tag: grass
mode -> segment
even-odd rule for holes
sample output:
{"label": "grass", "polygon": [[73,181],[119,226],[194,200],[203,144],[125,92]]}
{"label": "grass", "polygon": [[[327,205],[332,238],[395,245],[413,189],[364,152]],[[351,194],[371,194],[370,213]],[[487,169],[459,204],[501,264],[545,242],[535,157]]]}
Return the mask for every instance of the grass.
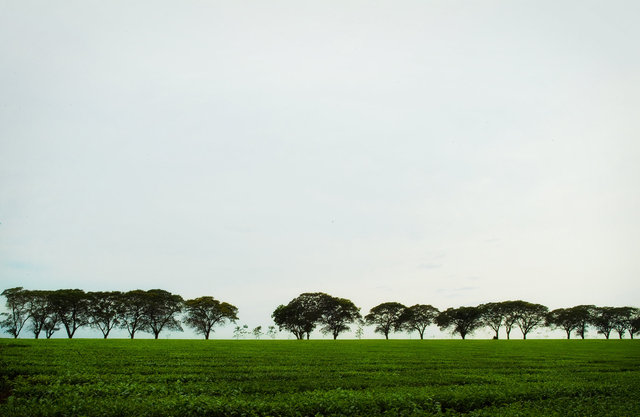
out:
{"label": "grass", "polygon": [[123,416],[127,415],[150,416],[248,416],[411,415],[627,416],[640,415],[640,342],[628,340],[529,340],[525,341],[461,340],[420,341],[414,340],[315,341],[125,340],[19,340],[0,339],[0,416]]}

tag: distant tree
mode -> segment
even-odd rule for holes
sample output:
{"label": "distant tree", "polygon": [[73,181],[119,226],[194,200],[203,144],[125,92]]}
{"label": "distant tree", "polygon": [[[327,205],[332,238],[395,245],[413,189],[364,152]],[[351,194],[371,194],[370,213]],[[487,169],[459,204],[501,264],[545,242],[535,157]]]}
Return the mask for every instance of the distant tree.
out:
{"label": "distant tree", "polygon": [[256,326],[252,331],[252,333],[256,339],[260,339],[260,337],[264,334],[262,331],[262,326]]}
{"label": "distant tree", "polygon": [[591,324],[596,328],[597,332],[604,335],[606,339],[609,339],[611,331],[613,330],[616,318],[616,307],[596,307],[593,315],[591,320]]}
{"label": "distant tree", "polygon": [[91,326],[100,330],[105,340],[108,336],[110,331],[118,325],[124,312],[123,295],[120,291],[113,291],[111,292],[91,292],[87,293],[88,301],[88,313]]}
{"label": "distant tree", "polygon": [[632,307],[615,307],[614,310],[613,328],[618,334],[620,339],[622,339],[624,335],[631,327],[631,323],[632,319],[637,312],[637,309]]}
{"label": "distant tree", "polygon": [[51,323],[48,327],[51,331],[51,335],[60,328],[56,328],[57,320],[51,304],[51,291],[37,290],[32,290],[27,292],[28,301],[28,305],[30,320],[29,330],[33,333],[35,339],[38,339],[40,334],[45,328],[46,322]]}
{"label": "distant tree", "polygon": [[500,303],[502,309],[504,313],[504,319],[503,323],[508,341],[510,338],[510,334],[519,316],[519,301],[505,301]]}
{"label": "distant tree", "polygon": [[146,295],[147,301],[144,311],[144,315],[153,334],[155,339],[158,339],[160,332],[164,329],[178,331],[183,331],[182,327],[177,317],[183,309],[183,300],[181,296],[173,294],[167,291],[159,289],[148,290]]}
{"label": "distant tree", "polygon": [[[495,339],[499,339],[499,331],[505,321],[507,314],[507,310],[504,303],[496,302],[489,303],[483,304],[479,306],[481,312],[482,322],[484,326],[491,328],[495,333]],[[515,319],[511,324],[511,326],[515,323]],[[509,328],[509,334],[511,328]]]}
{"label": "distant tree", "polygon": [[50,339],[55,332],[60,330],[59,326],[58,328],[59,317],[56,313],[52,313],[52,314],[48,316],[45,322],[43,329],[45,332],[46,339]]}
{"label": "distant tree", "polygon": [[120,327],[126,329],[131,339],[135,339],[135,334],[139,331],[148,332],[150,331],[149,320],[145,313],[149,299],[147,292],[139,289],[130,291],[123,294],[123,309],[119,319]]}
{"label": "distant tree", "polygon": [[435,319],[435,323],[439,326],[441,330],[451,328],[453,333],[458,333],[463,340],[476,329],[482,327],[482,310],[478,307],[468,307],[450,308],[440,313]]}
{"label": "distant tree", "polygon": [[306,336],[308,340],[311,333],[319,322],[322,316],[326,303],[330,296],[324,293],[303,293],[289,302],[286,306],[282,305],[278,306],[272,314],[272,318],[280,330],[287,330],[294,334],[298,340],[302,340]]}
{"label": "distant tree", "polygon": [[6,318],[0,321],[0,327],[6,329],[6,332],[17,338],[25,325],[29,318],[29,312],[28,303],[29,299],[27,295],[27,291],[20,287],[16,287],[14,288],[6,289],[0,294],[6,298],[6,306],[9,311],[7,312],[0,313],[0,315]]}
{"label": "distant tree", "polygon": [[229,322],[235,323],[237,319],[238,308],[226,302],[221,302],[210,296],[206,296],[185,301],[186,313],[185,324],[195,329],[197,333],[201,334],[208,340],[213,327],[217,325],[223,325]]}
{"label": "distant tree", "polygon": [[396,302],[386,302],[373,307],[365,317],[366,324],[371,325],[375,325],[375,332],[383,334],[387,340],[391,331],[399,331],[402,327],[402,315],[406,307],[400,303]]}
{"label": "distant tree", "polygon": [[246,324],[242,326],[236,326],[234,330],[234,337],[237,339],[243,338],[249,332],[248,327]]}
{"label": "distant tree", "polygon": [[435,318],[439,315],[439,310],[431,305],[425,305],[418,304],[405,308],[400,319],[402,329],[403,329],[410,333],[416,331],[419,333],[420,339],[424,339],[424,334],[427,327],[434,323]]}
{"label": "distant tree", "polygon": [[82,290],[78,289],[61,289],[51,292],[50,297],[52,310],[59,321],[63,324],[69,339],[73,338],[77,329],[87,325],[91,322],[88,311],[89,304],[89,300],[86,293]]}
{"label": "distant tree", "polygon": [[547,315],[545,323],[547,327],[554,327],[563,329],[566,333],[569,340],[573,331],[580,328],[581,324],[581,316],[572,308],[560,308],[550,311]]}
{"label": "distant tree", "polygon": [[629,324],[630,324],[628,331],[629,331],[630,337],[632,339],[634,339],[634,335],[640,334],[640,309],[636,309],[636,312],[632,317]]}
{"label": "distant tree", "polygon": [[323,326],[321,330],[323,333],[332,335],[335,341],[340,333],[351,330],[349,325],[361,319],[362,317],[359,310],[351,300],[347,299],[328,296],[323,298],[321,308],[321,314],[318,322]]}
{"label": "distant tree", "polygon": [[358,324],[357,328],[355,332],[355,337],[360,340],[363,337],[364,333],[363,324],[364,326],[364,321],[362,320],[358,320]]}
{"label": "distant tree", "polygon": [[536,304],[523,301],[518,301],[518,305],[516,322],[522,333],[524,339],[526,339],[527,334],[536,327],[544,324],[548,312],[548,308],[540,304]]}
{"label": "distant tree", "polygon": [[267,335],[273,339],[275,339],[277,335],[277,330],[275,326],[271,325],[269,327],[268,325]]}
{"label": "distant tree", "polygon": [[576,330],[576,335],[582,337],[580,338],[585,339],[585,335],[589,325],[590,325],[595,314],[596,308],[594,305],[578,305],[580,306],[571,307],[570,309],[578,322],[578,326]]}

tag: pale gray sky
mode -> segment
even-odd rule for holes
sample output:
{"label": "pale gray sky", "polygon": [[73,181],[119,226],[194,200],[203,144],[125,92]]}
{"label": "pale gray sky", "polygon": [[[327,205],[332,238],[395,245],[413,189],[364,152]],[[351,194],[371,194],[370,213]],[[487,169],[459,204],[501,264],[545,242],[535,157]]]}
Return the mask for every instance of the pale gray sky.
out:
{"label": "pale gray sky", "polygon": [[640,46],[640,4],[636,1],[205,1],[0,1],[0,287],[118,290],[161,288],[189,297],[209,295],[239,306],[241,323],[269,325],[272,309],[305,291],[321,291],[352,299],[365,313],[378,302],[426,303],[442,308],[521,298],[554,308],[586,303],[639,306],[640,284]]}

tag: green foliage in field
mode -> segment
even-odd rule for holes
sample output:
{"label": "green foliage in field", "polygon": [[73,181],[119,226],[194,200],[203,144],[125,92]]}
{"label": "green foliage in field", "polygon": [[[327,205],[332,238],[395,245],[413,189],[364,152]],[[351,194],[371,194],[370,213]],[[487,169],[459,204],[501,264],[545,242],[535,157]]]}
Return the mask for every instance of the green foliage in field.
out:
{"label": "green foliage in field", "polygon": [[640,343],[633,341],[576,340],[484,341],[270,341],[120,340],[18,340],[0,339],[0,415],[7,416],[206,416],[320,416],[365,415],[414,416],[424,415],[619,416],[640,415]]}

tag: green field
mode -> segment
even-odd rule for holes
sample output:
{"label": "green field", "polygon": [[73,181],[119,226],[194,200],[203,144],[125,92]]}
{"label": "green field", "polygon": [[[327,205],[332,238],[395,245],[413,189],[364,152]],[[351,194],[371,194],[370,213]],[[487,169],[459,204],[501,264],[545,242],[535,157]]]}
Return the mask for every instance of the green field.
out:
{"label": "green field", "polygon": [[99,416],[219,416],[438,415],[487,415],[640,416],[640,342],[628,340],[529,340],[525,341],[459,340],[424,341],[412,340],[312,341],[81,340],[22,340],[0,339],[0,416],[76,415]]}

